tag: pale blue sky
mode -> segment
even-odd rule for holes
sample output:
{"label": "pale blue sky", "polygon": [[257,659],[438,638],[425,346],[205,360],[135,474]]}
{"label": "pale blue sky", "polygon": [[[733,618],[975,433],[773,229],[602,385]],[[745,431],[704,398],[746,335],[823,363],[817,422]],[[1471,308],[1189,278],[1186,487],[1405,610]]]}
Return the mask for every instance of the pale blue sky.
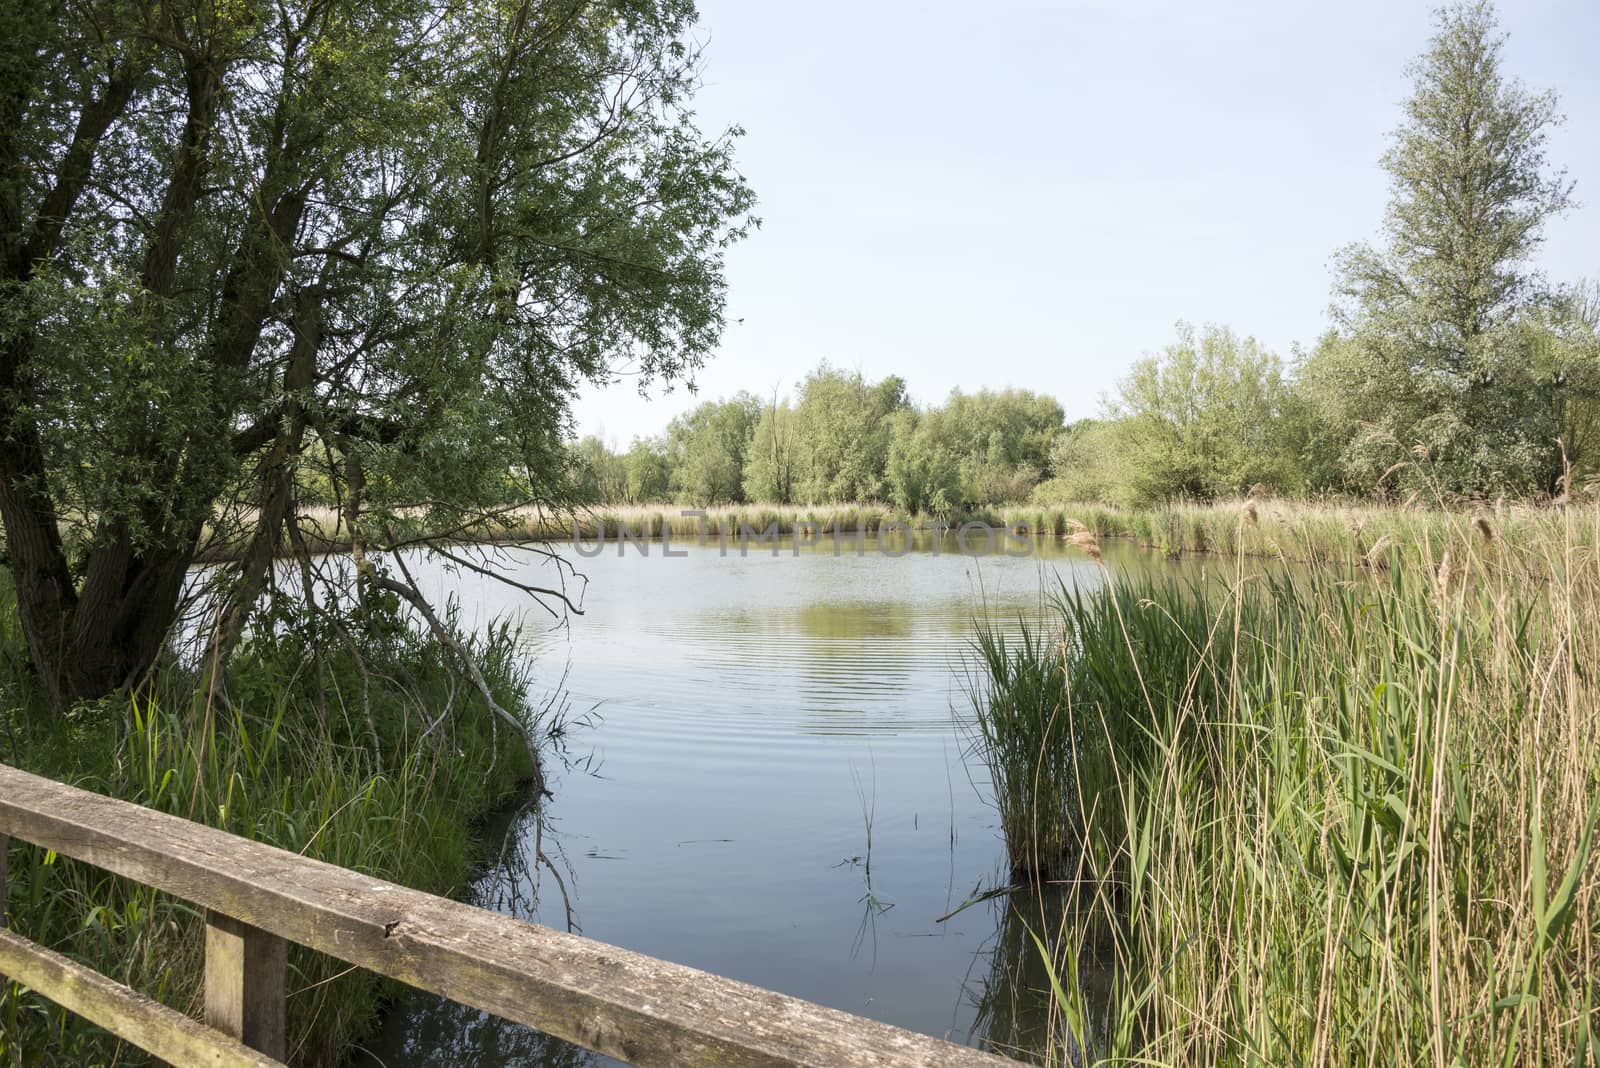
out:
{"label": "pale blue sky", "polygon": [[[1177,319],[1228,324],[1285,355],[1326,328],[1331,254],[1346,242],[1375,237],[1387,195],[1378,162],[1410,86],[1403,69],[1429,37],[1431,3],[1414,0],[998,0],[988,3],[701,0],[705,84],[696,104],[704,129],[744,125],[739,164],[758,194],[764,226],[728,255],[728,327],[717,355],[698,376],[699,397],[682,389],[644,401],[630,382],[585,392],[575,410],[580,430],[622,446],[706,397],[790,388],[823,358],[875,378],[898,372],[919,401],[938,401],[954,388],[1021,386],[1057,395],[1071,419],[1091,414],[1133,360],[1169,342]],[[1557,90],[1568,121],[1552,135],[1549,155],[1578,181],[1579,208],[1550,226],[1539,265],[1555,280],[1600,276],[1600,0],[1501,0],[1506,69],[1533,88]]]}

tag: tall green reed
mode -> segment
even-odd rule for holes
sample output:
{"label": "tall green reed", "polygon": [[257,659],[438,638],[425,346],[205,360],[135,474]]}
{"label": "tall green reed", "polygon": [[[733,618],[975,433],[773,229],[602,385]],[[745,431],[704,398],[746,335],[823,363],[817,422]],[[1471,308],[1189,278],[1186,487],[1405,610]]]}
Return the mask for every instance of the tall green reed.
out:
{"label": "tall green reed", "polygon": [[[1095,595],[1058,597],[1061,641],[1023,641],[984,658],[992,723],[1004,727],[1056,703],[1071,725],[1058,737],[1023,733],[979,748],[994,765],[1003,814],[1013,778],[1033,791],[1022,803],[1034,827],[1002,820],[1024,858],[1044,844],[1061,849],[1061,882],[1074,902],[1047,940],[1062,1026],[1047,1058],[1171,1064],[1593,1064],[1600,965],[1600,867],[1594,839],[1600,804],[1600,686],[1592,666],[1600,661],[1600,516],[1578,512],[1530,518],[1513,542],[1464,518],[1459,529],[1427,530],[1410,542],[1391,541],[1379,569],[1364,557],[1184,588],[1146,577],[1117,578]],[[1106,996],[1104,1029],[1080,1034],[1082,976],[1067,950],[1093,925],[1112,933],[1118,978]]]}
{"label": "tall green reed", "polygon": [[[208,703],[178,666],[170,665],[152,686],[131,696],[79,707],[66,717],[47,715],[11,686],[5,690],[5,760],[31,770],[352,869],[436,893],[460,893],[478,857],[472,820],[517,796],[530,771],[524,750],[491,715],[472,688],[460,686],[439,649],[391,613],[379,610],[337,639],[311,619],[282,620],[263,628],[237,653],[229,683],[231,703]],[[199,918],[189,904],[23,843],[12,843],[7,906],[9,926],[185,1012],[198,1012],[203,951]],[[335,1064],[394,988],[371,974],[296,947],[291,950],[288,1000],[291,1059],[303,1065]],[[0,1061],[20,1065],[139,1064],[143,1056],[14,984],[6,984],[0,1008]],[[501,705],[531,716],[515,633],[498,627],[479,639],[475,650]],[[0,639],[11,634],[0,611]]]}

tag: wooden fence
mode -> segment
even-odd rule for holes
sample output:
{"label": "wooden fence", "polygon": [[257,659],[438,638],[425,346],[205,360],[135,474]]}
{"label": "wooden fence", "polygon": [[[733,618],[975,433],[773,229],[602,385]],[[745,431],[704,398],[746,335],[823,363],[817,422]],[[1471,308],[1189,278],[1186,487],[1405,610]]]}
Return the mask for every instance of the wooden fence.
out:
{"label": "wooden fence", "polygon": [[636,1065],[861,1066],[999,1066],[1016,1062],[735,981],[382,881],[153,810],[92,793],[0,764],[0,902],[4,902],[4,845],[13,836],[182,898],[206,910],[203,1024],[42,946],[0,928],[0,972],[160,1059],[181,1066],[280,1066],[285,1056],[285,954],[288,941]]}

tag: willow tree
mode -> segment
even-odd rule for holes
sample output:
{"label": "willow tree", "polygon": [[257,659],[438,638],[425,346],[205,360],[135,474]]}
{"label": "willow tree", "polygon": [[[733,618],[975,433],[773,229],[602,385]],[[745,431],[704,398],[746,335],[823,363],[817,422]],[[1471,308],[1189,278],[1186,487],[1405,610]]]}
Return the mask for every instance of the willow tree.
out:
{"label": "willow tree", "polygon": [[[1554,395],[1560,384],[1531,350],[1524,321],[1546,298],[1542,281],[1530,265],[1547,221],[1568,207],[1572,185],[1545,159],[1549,130],[1561,120],[1555,95],[1530,91],[1502,72],[1503,43],[1491,3],[1475,0],[1440,10],[1430,47],[1413,66],[1414,90],[1383,162],[1392,182],[1382,247],[1354,246],[1340,259],[1340,336],[1322,347],[1306,378],[1330,422],[1345,425],[1353,442],[1345,457],[1350,473],[1370,484],[1395,458],[1381,443],[1397,441],[1430,457],[1450,489],[1483,493],[1550,485],[1559,470]],[[1370,423],[1379,433],[1358,429]]]}
{"label": "willow tree", "polygon": [[1203,500],[1243,493],[1258,483],[1278,493],[1303,489],[1297,454],[1297,433],[1302,423],[1282,360],[1252,337],[1241,337],[1228,327],[1208,326],[1197,332],[1191,324],[1178,323],[1178,341],[1136,362],[1107,404],[1107,414],[1121,423],[1117,436],[1123,454],[1117,462],[1134,500],[1147,502],[1186,497]]}
{"label": "willow tree", "polygon": [[795,500],[810,503],[871,501],[883,498],[890,433],[888,416],[909,406],[905,381],[892,374],[873,384],[859,372],[836,369],[823,362],[801,382],[794,408],[794,432],[797,445],[792,460],[792,493]]}
{"label": "willow tree", "polygon": [[[284,552],[308,552],[303,505],[311,494],[336,503],[357,549],[480,532],[516,504],[562,505],[571,494],[561,456],[573,391],[627,366],[645,383],[693,374],[722,327],[722,250],[747,227],[750,195],[731,162],[732,132],[702,135],[687,110],[696,78],[690,0],[45,0],[5,6],[0,22],[0,509],[29,654],[46,694],[58,706],[130,685],[151,667],[172,631],[192,563],[203,550],[230,558],[209,627],[215,655],[226,655]],[[415,594],[405,576],[368,563],[363,570],[386,589]]]}
{"label": "willow tree", "polygon": [[670,468],[670,486],[682,500],[701,506],[735,503],[744,501],[743,472],[753,429],[759,417],[761,404],[752,394],[741,392],[726,400],[706,401],[673,419],[666,432],[666,447]]}

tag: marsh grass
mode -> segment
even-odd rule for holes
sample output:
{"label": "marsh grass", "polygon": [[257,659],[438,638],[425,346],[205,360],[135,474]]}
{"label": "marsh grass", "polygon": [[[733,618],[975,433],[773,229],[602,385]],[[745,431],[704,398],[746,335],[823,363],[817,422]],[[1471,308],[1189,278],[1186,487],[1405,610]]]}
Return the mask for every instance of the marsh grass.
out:
{"label": "marsh grass", "polygon": [[1078,787],[1076,771],[1081,765],[1073,759],[1092,750],[1092,738],[1069,738],[1070,722],[1065,714],[1065,678],[1058,650],[1050,647],[1052,637],[1023,622],[1013,637],[999,624],[981,624],[975,645],[982,676],[972,693],[976,713],[974,746],[988,770],[1014,881],[1054,878],[1062,872],[1080,830],[1068,817],[1070,793]]}
{"label": "marsh grass", "polygon": [[[0,611],[0,685],[7,704],[0,741],[8,763],[414,888],[450,895],[463,890],[479,859],[473,819],[517,797],[530,771],[523,748],[444,664],[442,651],[396,617],[378,616],[339,641],[301,620],[261,633],[236,655],[227,708],[190,696],[191,680],[173,666],[146,691],[53,716],[40,710],[30,693],[13,611]],[[8,926],[190,1015],[198,1015],[203,952],[201,920],[189,904],[18,841],[9,849]],[[289,1043],[294,1064],[332,1065],[372,1022],[382,1001],[395,988],[375,975],[292,946],[288,984]],[[0,1001],[0,1063],[23,1065],[141,1064],[144,1056],[15,984],[5,983]],[[499,701],[531,718],[515,635],[501,627],[481,639],[476,651]]]}
{"label": "marsh grass", "polygon": [[1339,565],[1369,554],[1380,544],[1419,547],[1430,542],[1437,545],[1474,533],[1483,546],[1498,539],[1524,545],[1548,540],[1567,514],[1585,514],[1584,507],[1570,508],[1510,501],[1457,504],[1415,502],[1402,506],[1363,501],[1324,500],[1312,501],[1255,497],[1205,503],[1177,501],[1141,509],[1066,502],[1048,507],[1004,508],[997,512],[1004,523],[1034,518],[1036,530],[1058,530],[1075,522],[1099,538],[1123,538],[1173,556],[1202,553]]}
{"label": "marsh grass", "polygon": [[1487,555],[1494,540],[1526,545],[1550,539],[1567,509],[1514,502],[1399,507],[1360,501],[1304,501],[1258,497],[1207,503],[1174,502],[1145,509],[1125,509],[1096,504],[1017,505],[942,514],[912,513],[879,503],[806,506],[759,504],[706,508],[704,518],[680,514],[688,507],[669,504],[595,508],[569,514],[520,513],[509,518],[498,536],[504,540],[556,540],[616,537],[623,530],[657,539],[665,533],[676,541],[732,539],[745,530],[760,532],[772,527],[786,537],[808,527],[820,534],[878,533],[890,523],[902,523],[916,530],[981,521],[995,528],[1022,528],[1039,540],[1065,542],[1084,531],[1098,540],[1123,539],[1169,555],[1207,554],[1337,565],[1384,554],[1389,545],[1415,549],[1472,534]]}
{"label": "marsh grass", "polygon": [[[1330,564],[1383,556],[1388,545],[1418,546],[1477,530],[1480,540],[1525,543],[1544,536],[1565,508],[1505,501],[1468,504],[1416,503],[1398,506],[1355,500],[1292,500],[1259,496],[1206,503],[1176,501],[1141,509],[1081,503],[1011,505],[940,513],[910,512],[882,502],[799,505],[755,503],[697,508],[687,504],[594,505],[567,509],[511,509],[471,531],[473,540],[504,543],[618,540],[625,538],[646,543],[668,538],[677,543],[736,544],[741,534],[826,537],[880,534],[892,523],[920,533],[942,526],[954,530],[967,523],[983,523],[996,530],[1020,528],[1040,543],[1066,542],[1082,531],[1100,540],[1121,539],[1170,555],[1207,554]],[[314,551],[343,552],[351,545],[341,516],[334,509],[311,507],[300,514],[305,542]],[[201,560],[230,559],[237,546],[212,540],[201,547]]]}
{"label": "marsh grass", "polygon": [[1109,986],[1113,974],[1105,957],[1111,945],[1094,923],[1072,923],[1063,913],[1068,897],[1059,886],[1047,886],[1040,892],[1025,891],[1006,895],[988,903],[994,918],[994,933],[975,958],[977,965],[964,984],[965,997],[973,1010],[972,1038],[991,1051],[1022,1059],[1037,1058],[1041,1050],[1062,1046],[1061,1010],[1051,1001],[1041,1001],[1040,993],[1051,990],[1058,960],[1068,954],[1065,944],[1058,945],[1054,953],[1039,951],[1051,931],[1070,929],[1078,933],[1081,941],[1072,946],[1072,971],[1079,979],[1075,1002],[1069,1000],[1068,1010],[1079,1014],[1080,1029],[1089,1036],[1105,1033]]}
{"label": "marsh grass", "polygon": [[[1055,1020],[1043,1056],[1062,1063],[1594,1065],[1600,1052],[1600,862],[1595,835],[1600,813],[1600,511],[1592,509],[1433,516],[1366,515],[1357,532],[1317,531],[1329,517],[1302,516],[1283,531],[1269,501],[1252,525],[1236,507],[1232,542],[1344,537],[1344,559],[1181,586],[1144,576],[1116,577],[1102,593],[1057,595],[1061,637],[1000,646],[980,630],[979,754],[991,766],[1013,862],[1056,875],[1070,899],[1061,924],[1042,938],[1053,971]],[[1116,973],[1095,1029],[1085,1023],[1083,976],[1071,952],[1090,928],[1111,933]]]}

